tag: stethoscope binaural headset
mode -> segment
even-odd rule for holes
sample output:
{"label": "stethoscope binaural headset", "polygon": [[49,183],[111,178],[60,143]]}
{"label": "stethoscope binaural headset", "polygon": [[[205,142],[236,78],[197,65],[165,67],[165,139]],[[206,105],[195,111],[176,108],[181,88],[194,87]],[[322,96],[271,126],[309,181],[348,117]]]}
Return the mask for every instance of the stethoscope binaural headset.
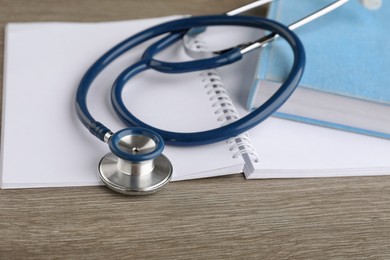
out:
{"label": "stethoscope binaural headset", "polygon": [[[79,119],[90,132],[102,141],[108,143],[111,152],[104,156],[99,164],[99,174],[102,181],[111,189],[120,193],[140,195],[155,192],[168,183],[172,175],[172,164],[162,153],[165,143],[175,145],[188,146],[208,144],[224,140],[238,135],[256,126],[268,117],[286,101],[298,85],[304,71],[305,59],[304,49],[300,40],[292,31],[294,24],[289,28],[277,22],[262,18],[247,16],[234,16],[235,12],[222,15],[200,16],[181,19],[164,23],[139,32],[116,45],[97,60],[88,70],[83,77],[77,90],[76,99],[76,109]],[[183,73],[220,67],[238,61],[247,53],[270,42],[278,36],[284,38],[293,50],[294,62],[286,79],[279,89],[262,105],[241,119],[219,128],[198,132],[186,133],[166,131],[147,124],[139,119],[127,109],[122,99],[122,91],[127,82],[136,75],[149,69],[167,73]],[[203,59],[184,62],[167,62],[155,59],[154,56],[184,37],[188,38],[192,34],[185,35],[189,30],[196,33],[196,29],[221,25],[244,26],[266,30],[272,32],[268,36],[255,42],[215,53],[202,53]],[[112,88],[111,95],[112,104],[116,113],[129,127],[114,133],[105,126],[93,118],[87,107],[87,93],[93,81],[107,66],[121,55],[142,43],[163,34],[169,34],[147,48],[142,55],[141,59],[124,70],[117,78]],[[329,12],[349,0],[340,0],[323,9]],[[273,0],[262,0],[239,9],[243,11]],[[313,20],[313,15],[300,20],[298,26],[303,24],[304,19]],[[189,54],[197,56],[197,52],[186,48]]]}

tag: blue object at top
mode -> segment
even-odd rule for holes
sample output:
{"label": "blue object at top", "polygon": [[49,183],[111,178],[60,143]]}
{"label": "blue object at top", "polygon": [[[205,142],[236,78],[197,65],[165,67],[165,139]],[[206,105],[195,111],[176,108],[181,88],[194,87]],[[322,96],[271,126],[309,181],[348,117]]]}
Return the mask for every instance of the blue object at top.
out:
{"label": "blue object at top", "polygon": [[[307,56],[307,66],[300,85],[322,91],[390,104],[390,5],[389,1],[384,1],[381,9],[374,11],[367,10],[357,1],[350,2],[330,13],[296,30],[297,34],[303,42]],[[259,62],[259,78],[280,82],[286,77],[292,63],[291,50],[284,41],[278,40],[263,50]],[[285,24],[290,24],[315,11],[333,2],[329,0],[300,0],[292,1],[280,0],[273,3],[270,10],[269,17]]]}

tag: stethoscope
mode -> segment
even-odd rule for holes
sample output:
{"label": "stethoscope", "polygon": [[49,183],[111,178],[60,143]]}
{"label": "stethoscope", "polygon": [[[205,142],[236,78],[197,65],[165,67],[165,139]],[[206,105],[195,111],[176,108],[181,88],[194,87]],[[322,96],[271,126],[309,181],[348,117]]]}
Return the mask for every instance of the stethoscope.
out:
{"label": "stethoscope", "polygon": [[[257,125],[267,118],[283,104],[290,96],[298,85],[303,73],[305,64],[305,55],[302,43],[291,29],[277,22],[262,18],[247,16],[216,15],[185,18],[168,22],[149,28],[130,37],[116,45],[97,60],[88,70],[83,77],[77,90],[76,99],[76,109],[78,117],[86,128],[94,135],[102,141],[107,143],[111,152],[104,156],[99,163],[99,178],[111,189],[121,193],[138,195],[151,193],[157,191],[170,181],[173,168],[171,162],[163,155],[164,143],[183,146],[203,145],[225,140],[243,133]],[[251,27],[271,31],[271,36],[284,38],[291,47],[294,57],[294,62],[286,79],[279,89],[262,105],[247,115],[227,125],[215,129],[199,132],[185,133],[169,131],[152,126],[142,121],[127,109],[122,99],[122,91],[128,81],[138,74],[151,69],[165,73],[182,73],[215,68],[230,64],[239,60],[246,54],[256,48],[261,47],[270,41],[260,43],[258,41],[215,53],[202,53],[203,59],[183,62],[167,62],[155,59],[154,56],[181,39],[190,31],[195,32],[197,27],[199,33],[207,26],[220,26],[222,25]],[[139,44],[164,34],[169,34],[148,47],[137,62],[127,68],[118,76],[113,85],[111,93],[111,101],[116,113],[129,127],[114,133],[101,123],[95,120],[89,112],[87,104],[87,93],[95,78],[111,63],[120,56]],[[197,54],[187,46],[188,53]],[[257,5],[271,1],[258,1]]]}

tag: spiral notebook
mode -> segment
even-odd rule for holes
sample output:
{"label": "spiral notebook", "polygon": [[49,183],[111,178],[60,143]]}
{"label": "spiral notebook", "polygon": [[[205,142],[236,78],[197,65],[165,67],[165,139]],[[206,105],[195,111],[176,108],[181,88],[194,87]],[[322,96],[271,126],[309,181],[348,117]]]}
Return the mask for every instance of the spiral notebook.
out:
{"label": "spiral notebook", "polygon": [[[119,22],[97,23],[26,23],[7,25],[5,36],[4,83],[1,152],[1,188],[101,185],[97,175],[97,163],[108,150],[107,145],[92,137],[77,119],[74,109],[74,95],[79,81],[86,70],[98,57],[112,46],[130,35],[149,26],[182,16]],[[274,178],[367,175],[390,174],[390,141],[346,133],[274,118],[270,118],[249,132],[224,142],[196,147],[181,147],[167,146],[164,152],[174,165],[173,180],[191,179],[244,172],[247,178]],[[134,78],[126,87],[123,100],[132,112],[146,122],[167,130],[187,132],[216,128],[246,114],[244,105],[249,91],[250,83],[257,55],[253,54],[233,65],[216,70],[170,75],[148,71]],[[122,57],[104,71],[92,86],[88,99],[92,115],[115,131],[124,127],[114,113],[109,100],[110,87],[118,73],[138,59],[144,48],[144,44]],[[255,39],[261,33],[250,29],[224,27],[219,29],[209,29],[203,39],[197,39],[198,48],[218,49],[234,45],[238,41]],[[180,43],[157,57],[166,60],[188,59]]]}

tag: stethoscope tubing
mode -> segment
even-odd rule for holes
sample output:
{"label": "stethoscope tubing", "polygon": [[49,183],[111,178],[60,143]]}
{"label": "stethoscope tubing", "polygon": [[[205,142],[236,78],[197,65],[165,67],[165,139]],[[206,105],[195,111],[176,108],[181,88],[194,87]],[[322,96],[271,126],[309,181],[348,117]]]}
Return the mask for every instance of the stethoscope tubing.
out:
{"label": "stethoscope tubing", "polygon": [[[165,23],[145,30],[127,39],[115,46],[95,62],[86,73],[80,83],[76,96],[76,111],[81,121],[94,135],[103,140],[106,133],[110,131],[107,127],[96,121],[88,111],[86,99],[89,88],[94,80],[100,72],[119,56],[143,42],[160,35],[171,32],[172,33],[149,47],[142,56],[141,60],[124,70],[116,80],[112,89],[111,96],[115,111],[124,122],[130,126],[137,126],[149,129],[161,135],[165,142],[176,145],[201,145],[221,141],[242,133],[257,125],[268,117],[284,103],[296,88],[303,73],[305,62],[305,56],[302,44],[296,35],[282,24],[263,18],[244,16],[211,15],[213,16],[205,16],[186,18]],[[171,132],[151,126],[140,120],[128,111],[121,97],[122,91],[127,82],[134,76],[148,69],[152,69],[166,73],[183,73],[220,67],[234,62],[242,58],[239,47],[218,56],[206,59],[186,62],[165,62],[152,58],[156,54],[180,39],[184,32],[194,27],[213,26],[215,25],[235,25],[259,28],[273,32],[278,34],[288,42],[292,48],[294,56],[294,62],[291,70],[286,80],[268,101],[244,117],[228,125],[215,129],[205,131],[190,133]]]}
{"label": "stethoscope tubing", "polygon": [[[292,69],[286,81],[276,93],[263,105],[246,116],[228,125],[215,129],[199,132],[184,133],[168,131],[157,128],[144,122],[139,119],[127,109],[122,99],[122,91],[128,81],[136,75],[148,69],[153,69],[167,73],[181,73],[195,70],[189,69],[195,62],[173,63],[156,61],[153,57],[169,45],[163,44],[168,41],[172,42],[176,39],[177,35],[169,36],[157,43],[151,46],[144,52],[142,60],[126,69],[123,73],[119,75],[112,89],[111,98],[113,106],[117,114],[127,125],[148,128],[161,135],[165,142],[172,145],[201,145],[221,141],[233,137],[246,131],[258,124],[268,117],[284,103],[295,89],[303,72],[304,62],[304,52],[299,40],[294,35],[290,35],[291,31],[283,26],[275,26],[272,21],[266,25],[272,24],[272,26],[263,26],[263,18],[260,22],[258,18],[250,19],[246,16],[240,17],[236,16],[232,22],[230,18],[225,20],[217,18],[216,20],[210,19],[208,25],[220,25],[220,21],[223,25],[237,25],[250,26],[270,30],[277,33],[286,39],[293,47],[295,59]],[[195,67],[203,69],[219,67],[230,63],[230,61],[219,59],[220,64],[213,63],[218,59],[207,59],[207,63],[203,60],[198,60]],[[233,56],[237,54],[237,48],[229,52],[226,56]],[[183,66],[186,63],[192,65]],[[232,60],[235,58],[228,57]]]}

